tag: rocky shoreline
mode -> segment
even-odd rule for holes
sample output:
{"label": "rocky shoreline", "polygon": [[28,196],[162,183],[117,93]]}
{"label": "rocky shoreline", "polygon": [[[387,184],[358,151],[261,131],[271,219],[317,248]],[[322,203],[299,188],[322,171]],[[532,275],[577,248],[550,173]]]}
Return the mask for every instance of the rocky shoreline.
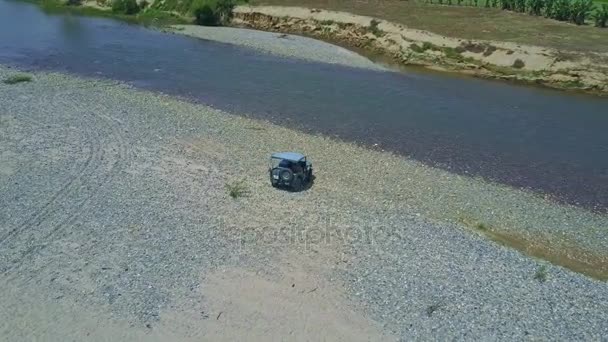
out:
{"label": "rocky shoreline", "polygon": [[[584,259],[606,251],[606,216],[563,205],[520,190],[432,168],[408,159],[234,115],[165,95],[140,90],[114,81],[82,78],[56,73],[36,72],[29,83],[0,84],[0,193],[0,216],[5,224],[0,227],[0,282],[5,305],[0,312],[0,336],[9,339],[117,339],[176,340],[265,337],[288,338],[293,335],[330,340],[426,339],[430,336],[454,339],[540,339],[597,340],[606,335],[607,284],[529,256],[486,239],[491,233],[524,237],[530,248],[541,246],[546,253],[573,252],[560,245],[561,238],[587,253],[573,253],[577,260],[598,262],[596,270],[607,264],[604,259]],[[271,151],[294,149],[307,153],[315,165],[317,180],[310,190],[300,193],[279,192],[268,184],[266,159]],[[227,194],[226,184],[244,180],[248,195],[234,199]],[[0,66],[0,80],[15,75],[19,71]],[[313,331],[306,323],[313,317]]]}
{"label": "rocky shoreline", "polygon": [[602,95],[608,94],[608,70],[606,66],[607,54],[585,54],[552,50],[552,49],[501,42],[464,40],[437,35],[426,31],[409,29],[401,25],[374,18],[341,12],[294,7],[264,6],[240,6],[235,9],[234,25],[268,31],[297,34],[334,42],[391,58],[396,64],[403,65],[421,66],[431,69],[465,74],[477,77],[506,80],[538,85],[554,88],[580,91]]}

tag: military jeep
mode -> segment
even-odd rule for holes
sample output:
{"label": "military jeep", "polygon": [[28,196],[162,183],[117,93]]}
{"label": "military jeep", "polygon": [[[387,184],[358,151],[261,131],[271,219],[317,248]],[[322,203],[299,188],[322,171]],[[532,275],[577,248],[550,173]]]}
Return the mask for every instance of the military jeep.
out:
{"label": "military jeep", "polygon": [[282,152],[280,153],[275,153],[271,155],[269,168],[270,180],[273,187],[287,189],[293,191],[300,191],[310,186],[313,179],[313,174],[312,165],[303,154],[292,152]]}

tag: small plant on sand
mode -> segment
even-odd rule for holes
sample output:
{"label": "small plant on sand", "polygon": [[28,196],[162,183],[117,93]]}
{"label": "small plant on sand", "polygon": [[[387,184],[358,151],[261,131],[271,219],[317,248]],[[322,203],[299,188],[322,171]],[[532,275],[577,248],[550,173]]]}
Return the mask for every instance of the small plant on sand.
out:
{"label": "small plant on sand", "polygon": [[546,265],[543,265],[539,267],[535,273],[534,278],[540,282],[544,282],[546,281],[548,277],[548,273]]}
{"label": "small plant on sand", "polygon": [[460,51],[455,48],[445,47],[447,48],[443,48],[442,50],[447,58],[453,59],[459,61],[463,61],[464,59]]}
{"label": "small plant on sand", "polygon": [[377,37],[382,37],[385,33],[381,30],[378,27],[380,23],[378,20],[374,19],[372,19],[368,28],[371,33]]}
{"label": "small plant on sand", "polygon": [[442,304],[440,303],[436,303],[429,305],[426,310],[426,313],[428,317],[430,317],[437,311],[441,308]]}
{"label": "small plant on sand", "polygon": [[517,69],[521,69],[521,68],[525,67],[525,62],[520,59],[516,59],[513,64],[512,66]]}
{"label": "small plant on sand", "polygon": [[481,222],[479,222],[475,224],[475,228],[478,230],[482,231],[486,231],[488,230],[488,226],[485,224]]}
{"label": "small plant on sand", "polygon": [[433,51],[438,50],[437,46],[429,42],[424,42],[422,45],[423,52],[424,51],[431,50]]}
{"label": "small plant on sand", "polygon": [[246,196],[249,192],[245,184],[244,185],[244,180],[240,180],[242,181],[237,181],[229,183],[228,182],[225,186],[227,190],[230,197],[235,199],[237,198]]}
{"label": "small plant on sand", "polygon": [[4,79],[2,83],[9,84],[15,84],[24,82],[28,82],[32,81],[32,77],[30,75],[24,74],[17,74]]}

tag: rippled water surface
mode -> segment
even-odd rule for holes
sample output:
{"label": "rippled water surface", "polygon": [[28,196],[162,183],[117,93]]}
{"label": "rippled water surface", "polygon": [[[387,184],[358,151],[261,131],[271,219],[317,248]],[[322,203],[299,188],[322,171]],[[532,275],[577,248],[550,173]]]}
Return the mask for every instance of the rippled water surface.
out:
{"label": "rippled water surface", "polygon": [[163,33],[111,20],[63,15],[47,15],[33,5],[0,0],[0,62],[25,68],[64,71],[89,76],[104,77],[125,81],[140,87],[188,97],[213,106],[307,131],[321,133],[365,144],[373,144],[455,172],[479,176],[515,186],[552,194],[567,202],[602,210],[608,209],[608,100],[495,82],[413,72],[380,72],[304,62],[262,54],[243,48]]}

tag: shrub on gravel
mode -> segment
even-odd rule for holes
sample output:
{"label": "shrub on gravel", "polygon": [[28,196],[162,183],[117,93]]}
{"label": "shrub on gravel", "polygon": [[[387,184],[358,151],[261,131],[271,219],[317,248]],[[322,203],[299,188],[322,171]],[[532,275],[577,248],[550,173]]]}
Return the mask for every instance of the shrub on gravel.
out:
{"label": "shrub on gravel", "polygon": [[30,75],[22,74],[18,74],[9,77],[3,80],[3,83],[8,84],[15,84],[24,82],[28,82],[32,81],[32,77]]}
{"label": "shrub on gravel", "polygon": [[547,280],[548,276],[547,267],[544,265],[543,265],[539,267],[536,272],[534,278],[540,282],[544,282]]}
{"label": "shrub on gravel", "polygon": [[241,197],[243,197],[247,195],[249,191],[244,183],[244,179],[240,181],[233,182],[231,183],[227,183],[225,186],[227,190],[230,197],[235,199]]}

